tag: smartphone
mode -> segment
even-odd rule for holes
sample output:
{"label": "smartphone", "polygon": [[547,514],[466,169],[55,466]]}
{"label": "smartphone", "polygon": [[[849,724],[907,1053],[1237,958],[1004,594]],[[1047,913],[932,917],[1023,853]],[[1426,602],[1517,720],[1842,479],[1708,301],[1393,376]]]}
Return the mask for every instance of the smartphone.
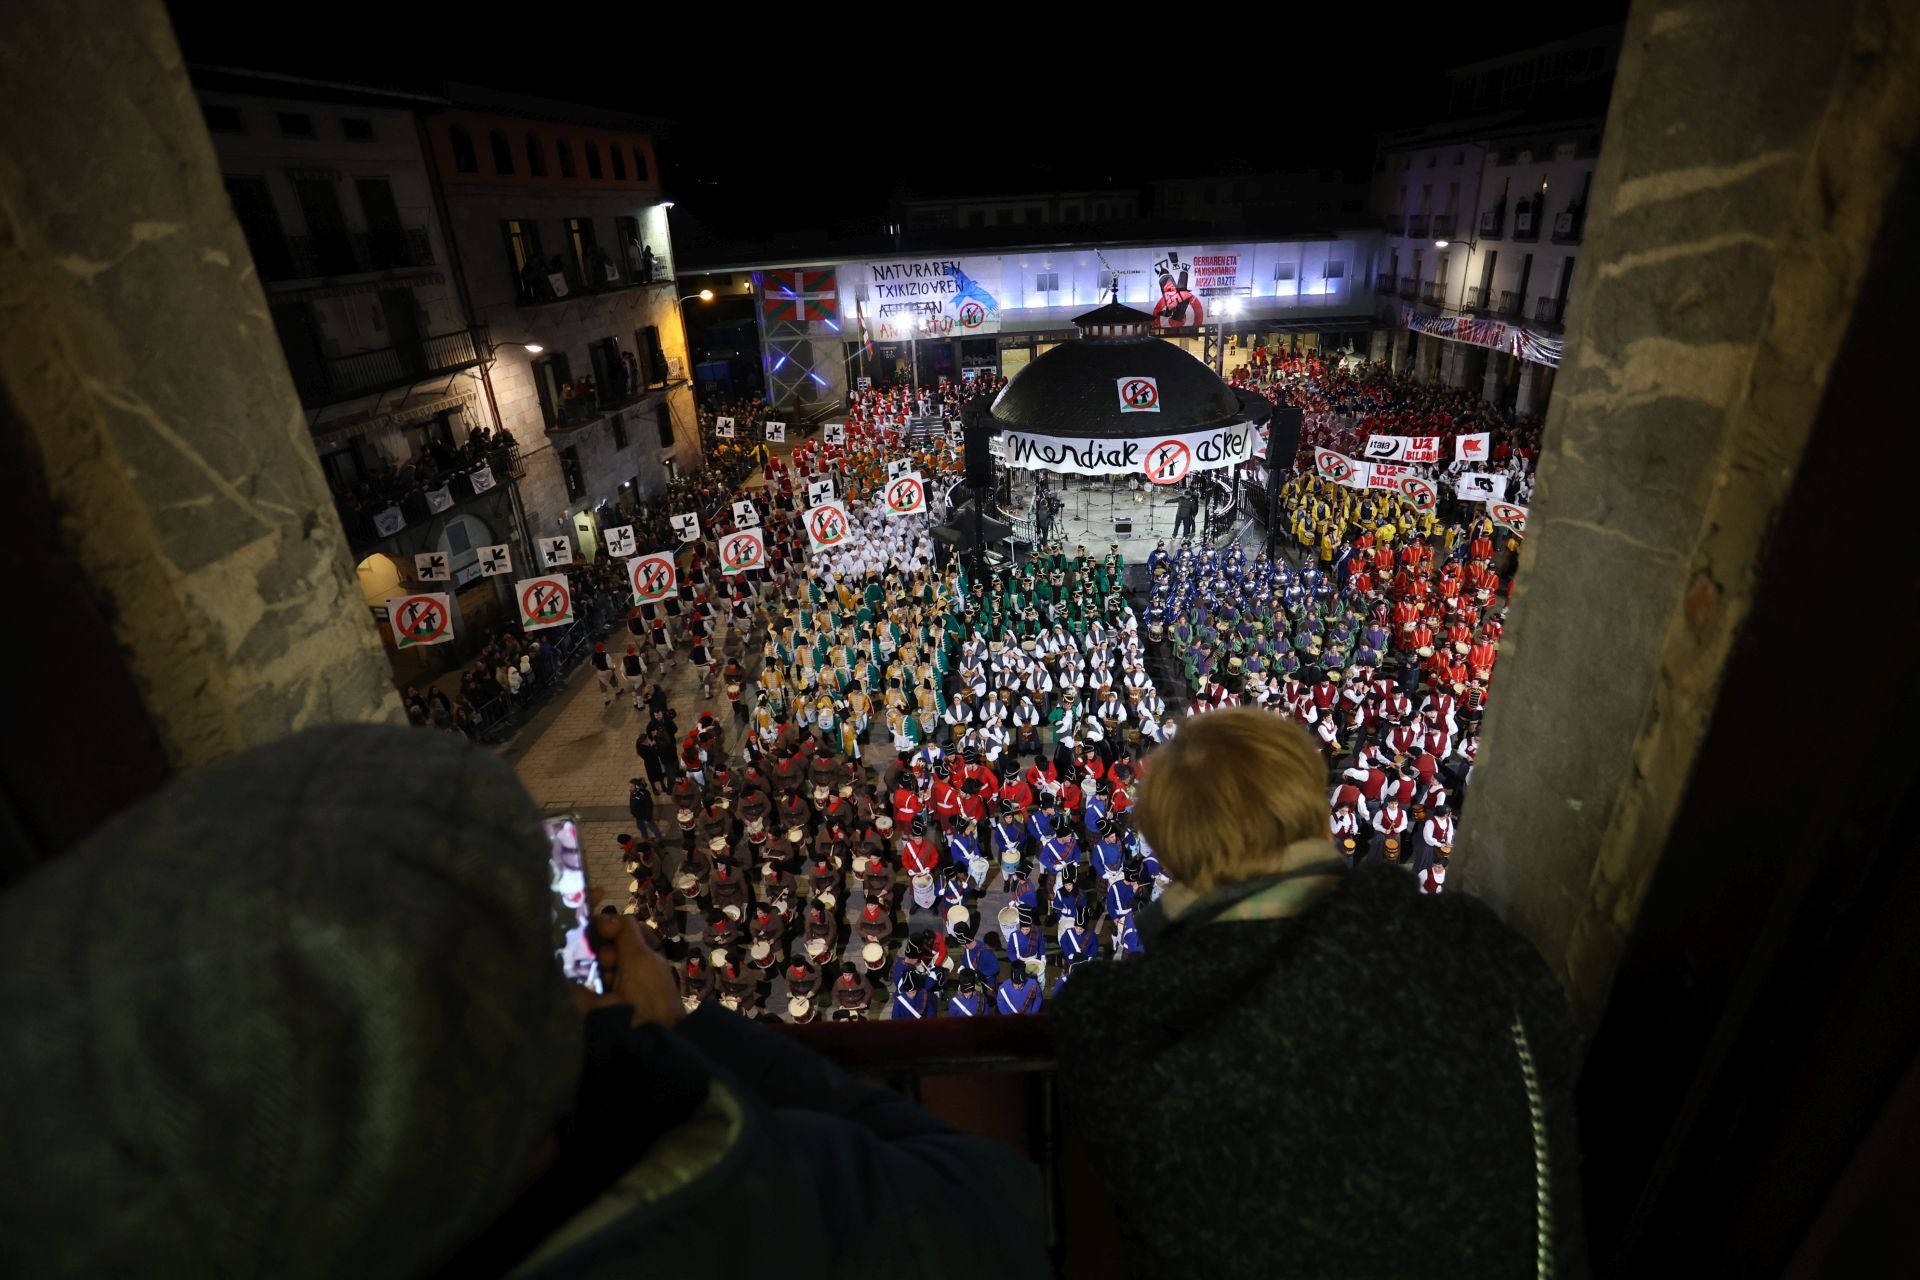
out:
{"label": "smartphone", "polygon": [[594,948],[582,849],[577,825],[573,816],[560,816],[544,821],[549,846],[555,956],[566,979],[602,993],[605,988]]}

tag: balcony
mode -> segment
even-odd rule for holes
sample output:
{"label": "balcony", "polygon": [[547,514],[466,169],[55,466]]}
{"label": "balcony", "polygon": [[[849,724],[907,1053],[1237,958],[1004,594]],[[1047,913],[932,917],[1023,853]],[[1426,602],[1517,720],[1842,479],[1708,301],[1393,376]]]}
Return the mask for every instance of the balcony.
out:
{"label": "balcony", "polygon": [[1384,295],[1392,294],[1396,286],[1396,278],[1394,273],[1381,273],[1375,276],[1375,292]]}
{"label": "balcony", "polygon": [[1421,285],[1421,295],[1422,301],[1430,305],[1441,306],[1445,304],[1446,285],[1439,281],[1429,281]]}
{"label": "balcony", "polygon": [[1479,223],[1479,239],[1499,239],[1504,235],[1505,205],[1499,205],[1481,212]]}
{"label": "balcony", "polygon": [[1579,243],[1582,237],[1584,225],[1584,209],[1576,204],[1556,215],[1551,234],[1552,243],[1571,244]]}
{"label": "balcony", "polygon": [[1407,237],[1413,239],[1424,239],[1429,236],[1431,219],[1427,213],[1410,215],[1407,221]]}
{"label": "balcony", "polygon": [[254,253],[263,279],[272,282],[335,277],[430,268],[435,266],[431,241],[425,228],[399,228],[390,230],[345,232],[285,237],[281,244]]}
{"label": "balcony", "polygon": [[1463,305],[1466,310],[1477,311],[1485,309],[1485,300],[1487,291],[1484,287],[1469,286],[1465,292]]}
{"label": "balcony", "polygon": [[1540,214],[1537,205],[1532,202],[1524,202],[1515,208],[1512,239],[1516,241],[1530,242],[1539,240],[1539,224]]}
{"label": "balcony", "polygon": [[[363,555],[366,549],[406,527],[444,513],[489,492],[504,493],[507,480],[525,475],[518,444],[508,435],[482,447],[472,445],[450,452],[437,462],[428,460],[364,480],[350,492],[334,491],[335,505],[355,556]],[[477,493],[471,476],[483,464],[490,468],[494,485]],[[427,496],[444,488],[453,505],[436,514]],[[383,531],[376,519],[397,508],[402,522]]]}
{"label": "balcony", "polygon": [[679,379],[643,387],[631,393],[623,391],[611,396],[592,394],[578,396],[562,402],[547,425],[548,434],[571,432],[593,425],[613,413],[637,407],[643,407],[681,386],[687,385],[687,379]]}
{"label": "balcony", "polygon": [[1536,299],[1535,319],[1538,323],[1557,327],[1562,325],[1566,303],[1566,299],[1542,296]]}
{"label": "balcony", "polygon": [[1405,231],[1406,215],[1402,213],[1393,213],[1385,216],[1382,224],[1384,232],[1389,236],[1402,236]]}
{"label": "balcony", "polygon": [[487,329],[480,326],[426,339],[416,345],[398,346],[326,358],[305,367],[293,366],[294,381],[303,403],[311,406],[334,403],[413,384],[425,378],[457,372],[480,364],[488,352]]}
{"label": "balcony", "polygon": [[1402,275],[1398,283],[1398,296],[1405,300],[1414,300],[1418,294],[1418,281],[1415,277]]}
{"label": "balcony", "polygon": [[[656,259],[652,274],[648,274],[638,265],[616,265],[603,252],[590,275],[599,279],[584,278],[575,263],[569,261],[561,272],[526,272],[515,278],[518,305],[525,307],[563,305],[587,296],[598,296],[631,289],[675,286],[676,278],[666,273],[665,264]],[[564,293],[553,282],[554,275],[559,275],[564,286]]]}
{"label": "balcony", "polygon": [[1458,217],[1456,213],[1434,214],[1431,223],[1430,232],[1435,239],[1451,239],[1456,233],[1458,222]]}
{"label": "balcony", "polygon": [[1499,296],[1498,314],[1507,317],[1520,318],[1524,313],[1524,296],[1516,291],[1500,291]]}

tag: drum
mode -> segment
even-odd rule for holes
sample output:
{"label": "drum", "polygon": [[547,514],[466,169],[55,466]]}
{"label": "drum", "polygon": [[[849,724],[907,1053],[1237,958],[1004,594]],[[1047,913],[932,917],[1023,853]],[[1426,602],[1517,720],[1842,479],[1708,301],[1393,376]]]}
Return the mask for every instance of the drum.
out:
{"label": "drum", "polygon": [[699,1007],[701,1003],[701,998],[697,995],[689,995],[683,997],[683,1006],[687,1013],[695,1012]]}
{"label": "drum", "polygon": [[754,818],[748,820],[745,825],[745,830],[749,837],[756,837],[764,834],[766,829],[765,818]]}
{"label": "drum", "polygon": [[879,942],[869,942],[864,945],[861,952],[862,961],[870,971],[880,969],[885,964],[885,948]]}
{"label": "drum", "polygon": [[814,937],[804,940],[803,949],[808,957],[817,961],[824,955],[827,949],[827,942],[825,938]]}
{"label": "drum", "polygon": [[737,923],[743,918],[742,908],[735,904],[729,904],[722,908],[722,914],[730,921]]}
{"label": "drum", "polygon": [[830,890],[818,894],[818,900],[823,909],[830,911],[837,906],[837,896]]}
{"label": "drum", "polygon": [[856,855],[852,861],[852,871],[855,876],[865,876],[870,859],[865,855]]}
{"label": "drum", "polygon": [[1046,964],[1044,957],[1030,957],[1025,960],[1024,964],[1030,974],[1038,978],[1044,976]]}
{"label": "drum", "polygon": [[674,878],[674,886],[676,890],[687,896],[691,896],[695,893],[698,883],[697,879],[692,873],[682,872]]}
{"label": "drum", "polygon": [[789,998],[787,1005],[787,1010],[790,1017],[797,1021],[807,1020],[813,1013],[813,1002],[807,997],[795,995]]}
{"label": "drum", "polygon": [[770,967],[772,960],[772,948],[769,942],[762,940],[756,940],[749,948],[750,962],[763,969]]}
{"label": "drum", "polygon": [[1016,873],[1021,859],[1021,855],[1017,847],[1010,847],[1001,853],[1000,862],[1003,876],[1010,877]]}
{"label": "drum", "polygon": [[922,873],[914,875],[911,879],[912,894],[916,906],[924,910],[932,907],[935,899],[934,879],[931,875]]}
{"label": "drum", "polygon": [[955,904],[947,910],[945,918],[949,927],[966,922],[971,918],[971,911],[963,904]]}
{"label": "drum", "polygon": [[976,855],[968,859],[968,873],[976,885],[983,884],[989,869],[989,862],[984,856]]}
{"label": "drum", "polygon": [[1019,926],[1020,921],[1018,908],[1010,903],[999,910],[997,918],[1003,937],[1011,935]]}
{"label": "drum", "polygon": [[720,996],[720,1005],[730,1011],[738,1012],[740,1005],[738,998],[729,994]]}
{"label": "drum", "polygon": [[630,877],[628,890],[630,894],[637,894],[641,888],[637,878]]}

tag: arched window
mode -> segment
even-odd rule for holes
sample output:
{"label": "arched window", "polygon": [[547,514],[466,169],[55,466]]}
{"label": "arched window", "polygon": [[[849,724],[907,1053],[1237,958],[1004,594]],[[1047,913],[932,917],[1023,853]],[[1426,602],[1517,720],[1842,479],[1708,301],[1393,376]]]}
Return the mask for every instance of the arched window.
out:
{"label": "arched window", "polygon": [[477,153],[471,136],[463,126],[451,125],[448,131],[449,144],[455,169],[461,173],[478,173]]}
{"label": "arched window", "polygon": [[627,176],[623,149],[616,145],[610,148],[609,157],[611,161],[613,176],[616,180],[625,181]]}
{"label": "arched window", "polygon": [[542,143],[536,135],[528,134],[525,138],[525,148],[529,175],[540,177],[546,176],[546,167]]}
{"label": "arched window", "polygon": [[603,173],[600,153],[597,145],[588,141],[584,146],[586,165],[589,178],[593,180],[599,180],[603,177]]}
{"label": "arched window", "polygon": [[495,172],[500,175],[512,175],[514,171],[514,162],[512,150],[506,134],[501,129],[492,129],[489,136]]}
{"label": "arched window", "polygon": [[571,179],[576,177],[575,163],[569,142],[565,139],[558,139],[556,143],[556,151],[561,177]]}
{"label": "arched window", "polygon": [[650,169],[645,152],[637,145],[633,150],[635,180],[643,182],[648,181],[650,177]]}

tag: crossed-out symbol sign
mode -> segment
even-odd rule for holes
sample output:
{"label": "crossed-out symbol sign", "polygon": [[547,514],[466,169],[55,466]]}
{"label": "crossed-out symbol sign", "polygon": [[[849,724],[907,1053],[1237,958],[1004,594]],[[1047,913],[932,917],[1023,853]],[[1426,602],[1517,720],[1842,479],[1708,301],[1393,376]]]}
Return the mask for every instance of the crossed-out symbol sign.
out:
{"label": "crossed-out symbol sign", "polygon": [[833,544],[846,536],[845,521],[837,509],[825,508],[813,513],[810,517],[810,528],[815,541],[823,545]]}
{"label": "crossed-out symbol sign", "polygon": [[395,621],[397,629],[402,635],[416,643],[430,643],[446,631],[449,621],[447,610],[435,600],[428,598],[410,598],[403,604]]}
{"label": "crossed-out symbol sign", "polygon": [[735,568],[749,567],[759,562],[761,545],[757,539],[749,537],[739,537],[729,541],[725,549],[726,563]]}
{"label": "crossed-out symbol sign", "polygon": [[921,485],[909,476],[894,481],[889,487],[887,494],[887,501],[890,507],[897,511],[909,511],[920,504],[922,496]]}
{"label": "crossed-out symbol sign", "polygon": [[986,315],[984,307],[979,302],[969,301],[962,306],[959,312],[959,320],[961,325],[966,328],[976,328],[984,322]]}
{"label": "crossed-out symbol sign", "polygon": [[536,582],[523,593],[522,605],[524,617],[538,621],[544,621],[562,616],[567,612],[569,603],[568,594],[564,586],[551,582]]}
{"label": "crossed-out symbol sign", "polygon": [[1347,479],[1351,474],[1351,468],[1345,459],[1339,455],[1323,452],[1318,457],[1319,468],[1327,478],[1338,481]]}
{"label": "crossed-out symbol sign", "polygon": [[642,561],[638,567],[635,584],[637,594],[646,600],[656,600],[668,595],[672,588],[672,568],[659,559],[648,559]]}
{"label": "crossed-out symbol sign", "polygon": [[1191,465],[1191,450],[1184,442],[1177,440],[1166,440],[1150,447],[1147,451],[1144,469],[1148,479],[1154,484],[1170,484],[1178,481],[1186,475]]}
{"label": "crossed-out symbol sign", "polygon": [[1130,379],[1123,384],[1122,392],[1126,405],[1137,408],[1150,408],[1157,405],[1158,394],[1156,385],[1152,382],[1142,379]]}
{"label": "crossed-out symbol sign", "polygon": [[1528,514],[1525,509],[1506,502],[1488,503],[1488,514],[1497,522],[1508,525],[1518,531],[1524,531]]}
{"label": "crossed-out symbol sign", "polygon": [[1434,487],[1423,479],[1409,476],[1402,479],[1401,488],[1403,495],[1411,501],[1417,509],[1424,511],[1434,506],[1436,499]]}

